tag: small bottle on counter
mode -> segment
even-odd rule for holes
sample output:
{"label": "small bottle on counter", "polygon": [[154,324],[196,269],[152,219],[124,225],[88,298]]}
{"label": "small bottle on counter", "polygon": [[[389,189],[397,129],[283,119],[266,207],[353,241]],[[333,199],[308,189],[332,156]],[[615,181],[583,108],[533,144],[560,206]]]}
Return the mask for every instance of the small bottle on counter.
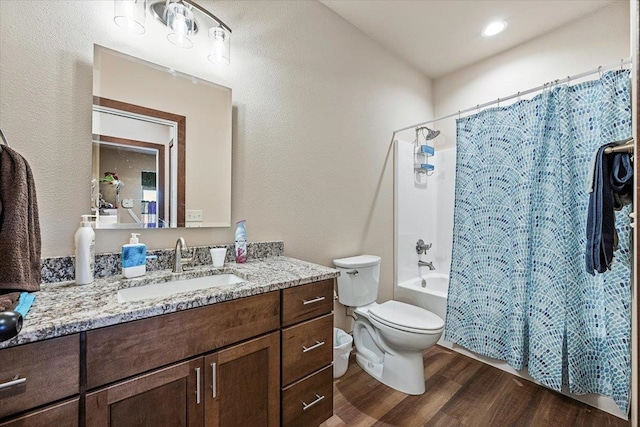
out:
{"label": "small bottle on counter", "polygon": [[245,263],[247,260],[247,239],[245,225],[246,220],[237,221],[237,225],[235,233],[235,257],[236,263]]}
{"label": "small bottle on counter", "polygon": [[93,215],[82,215],[82,222],[75,234],[75,283],[81,285],[92,283],[94,280],[95,254],[95,233],[92,228],[90,219]]}
{"label": "small bottle on counter", "polygon": [[138,236],[141,235],[138,233],[131,233],[131,237],[128,244],[123,245],[121,255],[122,271],[124,278],[132,278],[141,276],[146,273],[146,245],[139,242]]}

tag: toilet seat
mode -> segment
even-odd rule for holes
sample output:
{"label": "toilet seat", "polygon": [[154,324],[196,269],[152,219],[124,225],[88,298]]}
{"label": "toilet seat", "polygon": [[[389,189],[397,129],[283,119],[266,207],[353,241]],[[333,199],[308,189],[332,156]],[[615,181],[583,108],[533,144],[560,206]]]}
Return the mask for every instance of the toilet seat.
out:
{"label": "toilet seat", "polygon": [[419,307],[396,301],[388,301],[370,308],[368,314],[372,319],[389,327],[403,331],[424,334],[433,334],[440,333],[444,327],[444,322],[440,317],[429,311]]}

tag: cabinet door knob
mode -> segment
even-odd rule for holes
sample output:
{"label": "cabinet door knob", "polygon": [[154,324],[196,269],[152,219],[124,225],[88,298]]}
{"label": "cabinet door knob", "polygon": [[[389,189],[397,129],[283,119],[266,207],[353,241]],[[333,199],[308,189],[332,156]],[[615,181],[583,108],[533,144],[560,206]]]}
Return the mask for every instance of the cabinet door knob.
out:
{"label": "cabinet door knob", "polygon": [[196,404],[200,404],[201,399],[200,394],[201,381],[200,374],[200,368],[198,367],[199,368],[195,368],[196,374]]}
{"label": "cabinet door knob", "polygon": [[325,342],[316,341],[316,344],[315,344],[310,347],[302,346],[303,349],[303,353],[305,353],[321,346],[325,344]]}
{"label": "cabinet door knob", "polygon": [[308,404],[307,404],[303,401],[302,400],[303,407],[303,411],[305,411],[318,403],[324,399],[325,397],[324,395],[320,396],[322,395],[315,394],[316,398],[314,401]]}
{"label": "cabinet door knob", "polygon": [[217,396],[217,380],[216,382],[217,376],[217,367],[216,363],[211,363],[212,373],[212,386],[211,384],[212,391],[212,397],[215,399]]}

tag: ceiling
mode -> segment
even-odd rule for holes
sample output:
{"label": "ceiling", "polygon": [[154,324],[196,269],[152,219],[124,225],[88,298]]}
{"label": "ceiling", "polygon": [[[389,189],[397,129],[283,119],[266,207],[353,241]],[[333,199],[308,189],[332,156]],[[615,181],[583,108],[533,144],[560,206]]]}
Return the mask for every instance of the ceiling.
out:
{"label": "ceiling", "polygon": [[[454,0],[319,0],[325,5],[373,39],[432,78],[439,77],[506,50],[594,12],[615,2],[624,0]],[[491,38],[484,38],[480,34],[485,25],[496,19],[508,21],[509,25],[505,32]]]}

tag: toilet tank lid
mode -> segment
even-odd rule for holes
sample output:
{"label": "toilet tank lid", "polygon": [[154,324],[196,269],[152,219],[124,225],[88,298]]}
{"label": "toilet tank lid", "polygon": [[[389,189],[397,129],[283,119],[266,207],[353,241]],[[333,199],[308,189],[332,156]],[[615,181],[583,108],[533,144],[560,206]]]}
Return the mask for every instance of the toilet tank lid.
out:
{"label": "toilet tank lid", "polygon": [[333,261],[335,266],[345,268],[361,268],[365,267],[374,266],[380,263],[381,259],[379,256],[371,255],[361,255],[357,256],[349,257],[346,258],[336,259]]}

